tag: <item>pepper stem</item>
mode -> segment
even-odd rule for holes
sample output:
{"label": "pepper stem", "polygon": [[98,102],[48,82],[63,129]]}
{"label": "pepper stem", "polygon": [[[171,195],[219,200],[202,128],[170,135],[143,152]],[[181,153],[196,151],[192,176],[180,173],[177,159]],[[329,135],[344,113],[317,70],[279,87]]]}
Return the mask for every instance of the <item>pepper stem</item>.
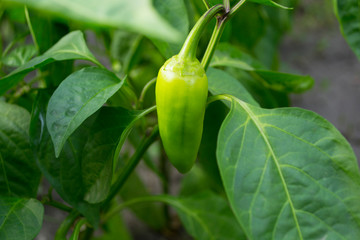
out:
{"label": "pepper stem", "polygon": [[184,43],[184,44],[179,54],[180,57],[190,59],[195,59],[196,57],[196,52],[199,40],[205,28],[212,18],[217,14],[221,12],[225,12],[225,7],[221,4],[219,4],[214,6],[205,12],[197,22],[193,28],[192,29]]}

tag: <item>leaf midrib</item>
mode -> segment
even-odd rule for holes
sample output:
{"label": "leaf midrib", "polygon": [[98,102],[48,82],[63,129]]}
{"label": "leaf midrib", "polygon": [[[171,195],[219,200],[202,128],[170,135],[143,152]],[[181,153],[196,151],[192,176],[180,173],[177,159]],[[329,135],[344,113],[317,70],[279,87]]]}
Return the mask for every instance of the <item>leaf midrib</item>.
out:
{"label": "leaf midrib", "polygon": [[288,200],[292,213],[296,226],[300,239],[303,240],[303,238],[298,220],[296,215],[294,206],[288,189],[278,161],[273,149],[268,139],[267,138],[265,131],[261,125],[261,123],[255,115],[247,105],[243,102],[239,100],[235,100],[246,112],[250,117],[259,131],[264,141],[268,148],[273,159],[280,177],[285,193],[288,199]]}

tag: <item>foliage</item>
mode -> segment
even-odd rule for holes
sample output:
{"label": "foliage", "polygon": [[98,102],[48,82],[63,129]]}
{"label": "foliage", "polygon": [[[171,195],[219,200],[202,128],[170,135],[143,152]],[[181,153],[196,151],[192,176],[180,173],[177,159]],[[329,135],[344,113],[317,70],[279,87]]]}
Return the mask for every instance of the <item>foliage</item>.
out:
{"label": "foliage", "polygon": [[[357,160],[350,145],[334,126],[317,114],[303,109],[289,107],[288,94],[305,92],[313,87],[314,81],[311,76],[279,72],[278,47],[281,40],[291,26],[292,13],[297,10],[297,1],[293,0],[202,0],[131,0],[80,1],[58,0],[2,0],[0,4],[0,43],[2,51],[0,64],[0,239],[34,239],[41,229],[44,217],[44,205],[52,206],[68,214],[54,235],[55,239],[119,239],[133,239],[121,211],[128,208],[150,229],[163,237],[173,237],[183,233],[197,239],[358,239],[360,235],[360,177]],[[209,94],[197,162],[189,173],[181,175],[169,163],[160,138],[157,123],[155,96],[156,75],[164,61],[179,52],[191,27],[202,21],[207,16],[211,22],[194,29],[203,35],[194,51],[206,72]],[[344,37],[356,55],[360,58],[360,6],[357,0],[335,0],[333,6]],[[155,194],[147,179],[150,174],[161,187],[160,194]],[[173,182],[172,174],[182,177],[180,183]],[[175,194],[171,187],[180,184],[180,192]],[[61,198],[53,198],[53,189]],[[141,159],[145,166],[137,167]],[[48,190],[44,181],[51,185]],[[95,229],[99,236],[93,236]]]}

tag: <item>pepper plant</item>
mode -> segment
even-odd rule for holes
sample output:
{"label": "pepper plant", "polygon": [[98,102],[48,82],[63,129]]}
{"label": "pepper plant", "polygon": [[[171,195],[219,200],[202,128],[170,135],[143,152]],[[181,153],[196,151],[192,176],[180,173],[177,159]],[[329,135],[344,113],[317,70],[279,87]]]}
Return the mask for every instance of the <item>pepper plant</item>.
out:
{"label": "pepper plant", "polygon": [[[160,239],[265,239],[360,239],[360,176],[357,160],[349,143],[333,125],[312,111],[290,107],[289,94],[304,92],[312,87],[314,80],[309,76],[279,72],[278,47],[282,37],[291,26],[291,17],[297,6],[296,0],[183,0],[106,0],[100,2],[93,0],[1,0],[0,5],[1,31],[0,114],[0,240],[34,239],[39,234],[49,209],[62,211],[67,215],[51,237],[56,239],[132,239],[123,214],[123,209],[128,209]],[[356,55],[360,57],[359,5],[357,0],[334,0],[334,9],[344,36]],[[149,175],[160,186],[156,189],[146,183]]]}

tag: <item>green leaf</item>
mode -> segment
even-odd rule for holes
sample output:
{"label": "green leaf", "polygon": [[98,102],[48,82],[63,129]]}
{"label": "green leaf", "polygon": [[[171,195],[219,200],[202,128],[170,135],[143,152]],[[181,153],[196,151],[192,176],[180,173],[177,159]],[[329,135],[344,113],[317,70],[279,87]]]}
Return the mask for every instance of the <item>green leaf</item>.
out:
{"label": "green leaf", "polygon": [[8,198],[0,197],[0,239],[5,240],[31,240],[35,238],[41,229],[42,224],[43,220],[44,210],[43,205],[39,201],[35,199],[13,198]]}
{"label": "green leaf", "polygon": [[61,150],[67,139],[78,126],[87,118],[101,107],[114,93],[120,89],[124,81],[120,81],[113,73],[103,69],[92,67],[88,67],[76,72],[72,74],[61,83],[54,93],[49,102],[46,119],[47,119],[47,126],[54,144],[56,157],[60,155]]}
{"label": "green leaf", "polygon": [[257,105],[258,107],[258,104],[249,93],[242,84],[230,75],[227,73],[221,70],[213,68],[209,68],[207,71],[208,82],[208,86],[209,90],[213,95],[222,94],[229,94],[234,96],[240,99],[253,105]]}
{"label": "green leaf", "polygon": [[287,95],[284,93],[277,92],[273,90],[267,88],[260,82],[253,79],[249,72],[244,71],[234,68],[227,67],[229,68],[225,68],[226,72],[235,77],[247,90],[260,105],[262,107],[266,108],[285,107],[289,106],[287,99]]}
{"label": "green leaf", "polygon": [[221,66],[238,68],[239,69],[250,72],[252,76],[266,87],[273,90],[289,93],[290,92],[298,93],[303,92],[311,88],[314,84],[314,80],[309,76],[304,76],[265,70],[265,67],[259,62],[249,55],[245,53],[233,46],[229,44],[220,44],[217,49],[214,56],[210,66]]}
{"label": "green leaf", "polygon": [[[84,122],[81,127],[76,130],[68,140],[64,146],[63,150],[58,158],[55,157],[53,144],[51,142],[51,138],[46,127],[46,107],[51,94],[46,90],[40,90],[34,104],[30,126],[30,137],[36,160],[41,172],[62,198],[65,201],[74,207],[88,219],[91,224],[96,225],[99,219],[99,211],[98,206],[89,204],[84,198],[87,189],[83,181],[82,175],[81,158],[81,152],[85,145],[90,127],[93,122],[96,115]],[[103,169],[99,168],[100,172]]]}
{"label": "green leaf", "polygon": [[183,38],[179,39],[178,43],[172,43],[168,41],[163,41],[156,39],[152,39],[152,41],[166,59],[171,57],[178,53],[181,48],[189,29],[189,21],[187,12],[184,0],[169,0],[165,1],[161,0],[154,0],[154,5],[161,15],[176,29],[182,34]]}
{"label": "green leaf", "polygon": [[40,180],[40,172],[37,167],[32,152],[30,145],[28,132],[30,119],[30,114],[24,109],[16,105],[9,104],[4,102],[0,102],[0,195],[9,195],[29,197],[36,197],[37,190]]}
{"label": "green leaf", "polygon": [[100,202],[107,197],[113,174],[112,172],[113,164],[118,158],[120,149],[136,120],[148,113],[151,110],[137,111],[132,111],[121,108],[117,108],[103,107],[81,124],[67,140],[61,153],[58,158],[55,157],[53,145],[46,127],[46,108],[50,95],[46,90],[40,91],[37,101],[34,105],[30,130],[30,134],[38,165],[46,178],[64,200],[73,206],[86,216],[89,221],[93,224],[97,223],[99,216],[98,204],[88,204]]}
{"label": "green leaf", "polygon": [[126,0],[108,0],[100,3],[96,0],[79,0],[75,1],[69,0],[54,0],[50,1],[46,0],[5,0],[5,3],[16,3],[25,4],[30,7],[53,15],[97,26],[116,28],[120,28],[146,35],[147,36],[170,41],[177,42],[182,38],[181,34],[168,23],[156,10],[151,0],[134,0],[130,1]]}
{"label": "green leaf", "polygon": [[343,35],[346,40],[360,61],[360,5],[359,0],[334,0],[334,9],[338,20],[340,24],[340,28]]}
{"label": "green leaf", "polygon": [[356,239],[360,234],[360,176],[357,161],[349,144],[339,132],[327,121],[313,112],[297,108],[265,109],[253,106],[239,100],[233,100],[232,107],[219,132],[217,152],[218,162],[225,189],[233,211],[249,239]]}
{"label": "green leaf", "polygon": [[42,55],[35,58],[18,68],[6,76],[0,79],[0,95],[4,94],[8,90],[14,86],[20,81],[21,81],[26,74],[36,69],[44,66],[55,61],[61,61],[75,59],[81,59],[91,61],[96,64],[101,65],[95,58],[89,50],[86,45],[82,32],[79,31],[75,31],[68,34],[58,41],[55,45]]}
{"label": "green leaf", "polygon": [[214,240],[221,239],[223,240],[246,239],[227,202],[222,198],[209,192],[204,192],[188,197],[177,198],[169,196],[161,196],[163,202],[170,204],[177,212],[187,232],[196,239],[201,240]]}
{"label": "green leaf", "polygon": [[258,78],[263,84],[265,86],[273,90],[289,93],[290,92],[296,93],[300,93],[305,91],[311,89],[314,83],[313,77],[307,76],[297,75],[285,73],[271,71],[263,70],[256,70],[254,78]]}
{"label": "green leaf", "polygon": [[16,48],[0,60],[5,65],[12,67],[18,67],[24,64],[28,61],[35,55],[37,51],[34,45],[24,45]]}

